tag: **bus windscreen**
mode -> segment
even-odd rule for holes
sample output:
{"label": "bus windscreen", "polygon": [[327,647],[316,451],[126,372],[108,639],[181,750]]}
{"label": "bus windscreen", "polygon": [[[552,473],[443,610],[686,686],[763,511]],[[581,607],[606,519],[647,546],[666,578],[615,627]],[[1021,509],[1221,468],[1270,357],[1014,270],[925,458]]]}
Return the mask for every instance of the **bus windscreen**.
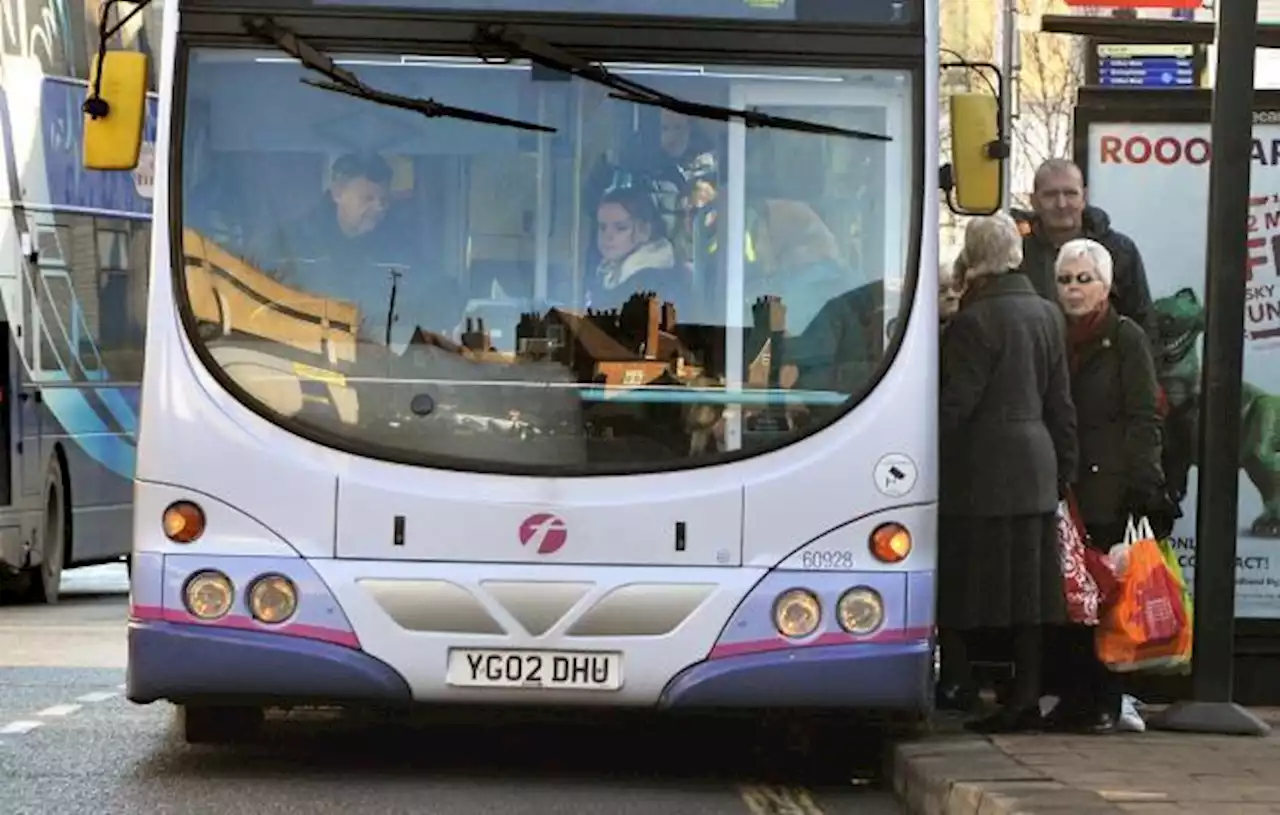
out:
{"label": "bus windscreen", "polygon": [[532,12],[619,15],[857,25],[900,26],[918,23],[921,18],[921,0],[700,0],[692,4],[685,0],[312,0],[315,6],[371,7],[424,10],[488,12]]}

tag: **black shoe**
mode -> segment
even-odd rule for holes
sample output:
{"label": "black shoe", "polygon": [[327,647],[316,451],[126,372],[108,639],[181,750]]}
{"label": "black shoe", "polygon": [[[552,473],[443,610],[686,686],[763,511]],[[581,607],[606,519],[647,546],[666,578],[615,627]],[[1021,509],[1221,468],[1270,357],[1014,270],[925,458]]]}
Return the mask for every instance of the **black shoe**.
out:
{"label": "black shoe", "polygon": [[1044,720],[1036,703],[1032,705],[1018,708],[1006,707],[994,714],[966,724],[966,729],[972,732],[986,734],[1016,733],[1037,732],[1043,730]]}
{"label": "black shoe", "polygon": [[1059,702],[1044,719],[1044,732],[1061,733],[1079,733],[1090,724],[1092,717],[1086,712],[1076,707]]}
{"label": "black shoe", "polygon": [[1102,713],[1091,716],[1084,725],[1084,732],[1094,735],[1106,735],[1114,733],[1118,731],[1118,722],[1117,717],[1109,713]]}
{"label": "black shoe", "polygon": [[937,708],[941,710],[949,710],[967,712],[973,711],[979,700],[978,692],[973,686],[956,683],[939,684],[935,694]]}

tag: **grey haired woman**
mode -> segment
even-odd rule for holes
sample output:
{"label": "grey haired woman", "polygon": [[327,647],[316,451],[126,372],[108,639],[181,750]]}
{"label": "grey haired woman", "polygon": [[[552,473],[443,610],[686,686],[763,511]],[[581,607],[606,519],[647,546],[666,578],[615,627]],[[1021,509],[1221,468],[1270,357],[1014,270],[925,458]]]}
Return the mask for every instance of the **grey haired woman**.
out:
{"label": "grey haired woman", "polygon": [[1064,623],[1066,610],[1056,536],[1056,507],[1068,484],[1074,480],[1077,463],[1076,416],[1071,397],[1064,317],[1056,305],[1040,297],[1026,276],[1014,272],[1021,263],[1022,241],[1012,217],[1002,213],[969,222],[964,247],[966,291],[961,309],[951,318],[943,341],[940,416],[941,460],[938,618],[947,683],[972,688],[973,681],[966,653],[967,633],[981,629],[1000,629],[1010,637],[1015,671],[1014,685],[1001,711],[970,726],[984,732],[1008,732],[1041,728],[1040,710],[1043,626]]}

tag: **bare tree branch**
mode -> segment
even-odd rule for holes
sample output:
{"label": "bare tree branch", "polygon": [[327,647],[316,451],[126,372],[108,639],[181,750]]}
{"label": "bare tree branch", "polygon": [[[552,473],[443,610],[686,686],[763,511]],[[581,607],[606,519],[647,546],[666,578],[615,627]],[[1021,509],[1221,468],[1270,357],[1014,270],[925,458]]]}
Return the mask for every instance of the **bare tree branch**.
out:
{"label": "bare tree branch", "polygon": [[[1012,156],[1008,170],[1015,206],[1027,207],[1033,172],[1044,160],[1057,157],[1070,158],[1072,153],[1071,128],[1077,89],[1084,81],[1083,52],[1073,36],[1019,31],[1021,66],[1015,93],[1017,115],[1010,135]],[[942,46],[967,60],[1001,63],[995,45],[995,12],[991,7],[990,22],[978,33],[971,33],[961,18],[953,18],[958,24],[951,26],[944,17]],[[942,163],[950,160],[949,116],[944,100],[949,93],[982,90],[985,85],[975,72],[953,69],[942,73],[942,95],[944,102],[940,128]],[[1018,0],[1019,17],[1033,19],[1050,10],[1053,0]],[[944,209],[942,215],[944,236],[962,226],[955,215]],[[944,61],[955,56],[944,51]]]}
{"label": "bare tree branch", "polygon": [[[1014,196],[1022,206],[1026,206],[1032,177],[1036,168],[1049,158],[1071,158],[1072,119],[1077,90],[1084,78],[1083,53],[1075,38],[1069,35],[1027,32],[1021,34],[1021,68],[1018,86],[1018,117],[1012,132]],[[1019,0],[1020,12],[1034,16],[1044,12],[1045,0]]]}

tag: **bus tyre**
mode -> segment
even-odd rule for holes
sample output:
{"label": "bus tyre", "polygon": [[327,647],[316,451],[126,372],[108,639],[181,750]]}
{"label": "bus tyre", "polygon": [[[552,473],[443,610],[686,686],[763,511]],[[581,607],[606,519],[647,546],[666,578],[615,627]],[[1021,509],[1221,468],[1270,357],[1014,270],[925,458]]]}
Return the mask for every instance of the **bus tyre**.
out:
{"label": "bus tyre", "polygon": [[190,744],[230,744],[253,740],[257,735],[265,718],[262,708],[208,705],[183,705],[177,710],[185,741]]}
{"label": "bus tyre", "polygon": [[61,580],[67,547],[69,530],[65,482],[60,459],[55,455],[51,460],[45,488],[45,501],[38,541],[41,547],[41,563],[30,570],[26,598],[29,602],[45,604],[56,604],[59,600]]}

